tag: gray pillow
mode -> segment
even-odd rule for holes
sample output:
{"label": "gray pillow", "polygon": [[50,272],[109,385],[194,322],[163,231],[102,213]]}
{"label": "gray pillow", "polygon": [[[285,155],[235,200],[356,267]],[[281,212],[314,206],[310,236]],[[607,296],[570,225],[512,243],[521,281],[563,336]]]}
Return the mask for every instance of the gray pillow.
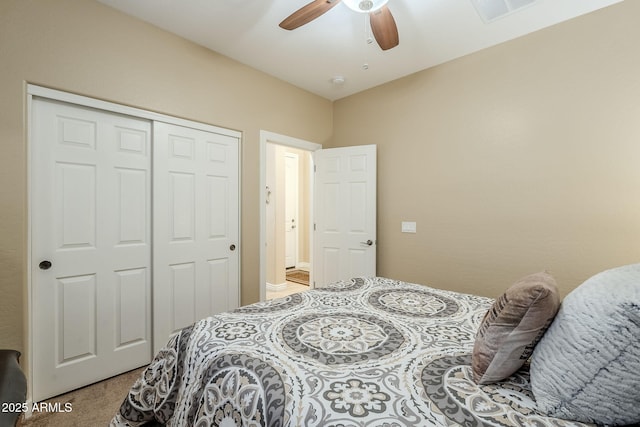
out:
{"label": "gray pillow", "polygon": [[634,264],[602,272],[588,279],[565,298],[554,321],[533,352],[530,369],[531,385],[539,410],[550,416],[584,422],[613,425],[640,423],[640,264]]}

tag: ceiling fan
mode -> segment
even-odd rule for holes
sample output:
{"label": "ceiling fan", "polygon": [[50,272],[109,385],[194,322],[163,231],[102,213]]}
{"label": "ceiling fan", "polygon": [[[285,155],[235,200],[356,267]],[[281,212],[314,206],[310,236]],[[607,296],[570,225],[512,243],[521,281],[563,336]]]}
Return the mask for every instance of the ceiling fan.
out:
{"label": "ceiling fan", "polygon": [[292,30],[308,23],[327,12],[341,1],[351,9],[357,12],[364,13],[369,13],[370,19],[370,25],[375,39],[383,51],[390,49],[399,44],[399,39],[397,27],[391,12],[386,5],[389,0],[314,0],[293,13],[285,19],[278,25],[285,30]]}

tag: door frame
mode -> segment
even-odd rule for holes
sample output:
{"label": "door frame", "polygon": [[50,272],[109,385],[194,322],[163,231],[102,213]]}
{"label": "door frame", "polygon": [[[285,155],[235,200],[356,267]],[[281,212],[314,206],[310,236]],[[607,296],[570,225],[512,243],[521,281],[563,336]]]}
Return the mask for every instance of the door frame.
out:
{"label": "door frame", "polygon": [[[32,149],[33,145],[31,128],[32,124],[32,108],[34,96],[105,111],[112,113],[121,114],[149,120],[153,122],[158,121],[205,131],[223,134],[238,138],[238,157],[242,159],[242,145],[243,135],[241,131],[224,128],[209,124],[179,118],[142,109],[128,106],[33,84],[27,82],[25,90],[26,100],[26,114],[27,194],[27,210],[26,279],[27,311],[24,317],[25,323],[24,331],[26,335],[23,361],[27,375],[27,410],[25,414],[27,418],[31,416],[33,380],[33,338],[34,340],[32,314],[33,310],[32,243],[32,209],[33,185],[31,177],[34,169],[32,158],[33,154]],[[242,197],[238,197],[238,242],[242,242],[241,209],[241,201]],[[242,195],[242,162],[238,161],[238,193]],[[239,256],[238,265],[238,284],[242,283],[241,273],[243,257]],[[238,298],[240,298],[241,286],[239,286],[239,293]]]}
{"label": "door frame", "polygon": [[[259,219],[260,223],[259,262],[260,301],[266,301],[266,205],[265,200],[266,192],[266,158],[267,144],[270,143],[300,149],[311,153],[317,150],[322,149],[322,145],[312,142],[264,130],[260,130],[260,160],[259,175],[260,181],[259,192]],[[309,199],[311,204],[310,209],[309,233],[310,239],[310,259],[313,259],[313,225],[314,221],[313,214],[313,192],[314,186],[313,167],[310,171],[311,176],[310,189],[311,193]],[[310,277],[310,288],[313,287],[312,277]],[[313,276],[313,266],[311,273]]]}

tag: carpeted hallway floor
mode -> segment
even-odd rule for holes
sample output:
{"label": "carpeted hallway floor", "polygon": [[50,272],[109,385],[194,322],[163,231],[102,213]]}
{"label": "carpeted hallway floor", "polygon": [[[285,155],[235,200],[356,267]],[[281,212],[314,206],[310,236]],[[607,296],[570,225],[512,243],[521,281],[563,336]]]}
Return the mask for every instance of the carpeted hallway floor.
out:
{"label": "carpeted hallway floor", "polygon": [[59,427],[107,427],[111,419],[118,410],[128,391],[135,381],[141,374],[144,368],[140,368],[103,381],[45,401],[49,403],[61,402],[60,408],[65,408],[65,403],[71,403],[71,411],[55,413],[47,412],[38,413],[34,412],[33,416],[26,420],[21,417],[16,426],[33,427],[47,427],[52,426]]}

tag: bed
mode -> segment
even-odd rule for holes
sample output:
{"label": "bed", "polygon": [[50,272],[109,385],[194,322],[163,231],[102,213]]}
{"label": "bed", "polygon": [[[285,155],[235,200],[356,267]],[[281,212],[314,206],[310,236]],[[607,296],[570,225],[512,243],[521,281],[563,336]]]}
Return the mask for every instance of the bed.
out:
{"label": "bed", "polygon": [[494,300],[488,298],[442,290],[385,278],[375,277],[340,281],[326,287],[244,307],[199,321],[175,335],[138,379],[111,422],[111,426],[136,426],[151,423],[172,426],[442,426],[576,426],[591,425],[548,417],[538,412],[530,389],[527,365],[505,380],[495,384],[477,385],[471,373],[471,356],[478,327]]}

